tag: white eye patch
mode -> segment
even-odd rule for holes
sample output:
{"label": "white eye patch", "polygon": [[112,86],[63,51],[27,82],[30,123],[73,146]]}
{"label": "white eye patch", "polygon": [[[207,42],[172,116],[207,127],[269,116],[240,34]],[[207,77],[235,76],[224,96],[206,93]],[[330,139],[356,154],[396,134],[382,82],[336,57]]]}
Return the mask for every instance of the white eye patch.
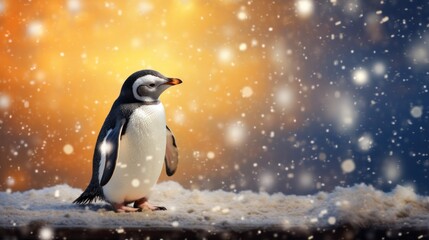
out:
{"label": "white eye patch", "polygon": [[145,101],[148,100],[148,97],[140,96],[138,93],[138,87],[142,85],[148,85],[152,83],[162,82],[163,81],[161,78],[151,75],[146,75],[137,79],[136,79],[132,86],[132,90],[134,98],[141,101]]}

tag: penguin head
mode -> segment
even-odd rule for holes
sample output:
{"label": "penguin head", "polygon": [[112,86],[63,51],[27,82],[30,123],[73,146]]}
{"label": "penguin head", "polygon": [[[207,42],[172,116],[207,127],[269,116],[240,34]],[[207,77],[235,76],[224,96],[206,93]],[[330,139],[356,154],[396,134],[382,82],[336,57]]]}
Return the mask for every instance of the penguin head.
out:
{"label": "penguin head", "polygon": [[127,78],[122,87],[120,97],[123,102],[141,102],[149,104],[152,103],[157,103],[159,100],[159,96],[167,89],[172,86],[182,83],[181,79],[175,78],[169,78],[164,76],[158,72],[153,70],[142,70],[134,73]]}

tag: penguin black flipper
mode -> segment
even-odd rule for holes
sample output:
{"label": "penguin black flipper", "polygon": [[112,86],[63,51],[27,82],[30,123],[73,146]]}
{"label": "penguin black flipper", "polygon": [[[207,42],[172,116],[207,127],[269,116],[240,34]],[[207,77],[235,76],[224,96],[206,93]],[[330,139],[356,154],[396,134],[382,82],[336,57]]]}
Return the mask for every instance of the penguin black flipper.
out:
{"label": "penguin black flipper", "polygon": [[168,176],[172,176],[175,172],[177,168],[178,164],[178,151],[175,138],[172,132],[169,128],[170,127],[166,126],[167,130],[166,133],[167,141],[165,158],[166,172]]}
{"label": "penguin black flipper", "polygon": [[112,176],[115,168],[120,146],[120,139],[122,134],[122,130],[126,122],[127,121],[123,118],[116,121],[115,127],[108,132],[102,147],[106,148],[102,152],[102,154],[105,154],[105,163],[103,173],[100,182],[100,186],[104,186],[108,183]]}

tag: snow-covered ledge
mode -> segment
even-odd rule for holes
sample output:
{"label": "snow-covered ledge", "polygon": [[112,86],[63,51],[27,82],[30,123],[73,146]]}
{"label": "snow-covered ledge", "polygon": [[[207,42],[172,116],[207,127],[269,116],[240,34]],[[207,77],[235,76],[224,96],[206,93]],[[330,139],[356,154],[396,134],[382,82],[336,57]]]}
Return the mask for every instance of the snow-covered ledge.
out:
{"label": "snow-covered ledge", "polygon": [[[83,207],[70,203],[83,191],[66,185],[59,185],[43,189],[9,193],[0,192],[0,228],[5,234],[19,231],[41,238],[45,237],[52,238],[59,231],[66,229],[88,229],[97,230],[108,229],[115,234],[125,234],[130,231],[147,232],[159,231],[182,232],[206,232],[211,234],[232,232],[237,233],[249,231],[256,235],[268,232],[275,234],[288,233],[304,233],[311,237],[313,232],[331,231],[345,226],[356,229],[378,229],[398,231],[394,234],[402,234],[401,229],[412,229],[418,231],[418,238],[427,238],[429,230],[429,197],[416,195],[412,188],[397,186],[390,194],[379,191],[370,186],[362,184],[347,188],[338,187],[331,193],[320,192],[314,195],[304,196],[258,193],[247,191],[236,193],[219,190],[215,191],[193,190],[185,189],[176,182],[162,182],[157,185],[150,202],[167,207],[167,211],[132,213],[115,213],[106,203],[100,202]],[[29,226],[39,226],[37,230],[28,230]]]}

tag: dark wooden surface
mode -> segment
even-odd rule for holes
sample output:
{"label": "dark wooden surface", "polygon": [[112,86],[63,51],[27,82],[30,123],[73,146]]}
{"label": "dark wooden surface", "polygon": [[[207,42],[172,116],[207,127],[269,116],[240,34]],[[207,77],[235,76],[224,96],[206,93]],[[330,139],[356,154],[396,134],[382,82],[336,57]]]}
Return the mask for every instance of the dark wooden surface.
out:
{"label": "dark wooden surface", "polygon": [[[334,228],[326,229],[315,229],[306,231],[301,229],[293,230],[271,229],[251,229],[244,231],[233,231],[229,230],[221,231],[212,231],[197,229],[194,230],[190,229],[171,228],[165,229],[150,229],[126,228],[119,231],[116,229],[95,229],[73,228],[59,228],[53,229],[54,239],[151,239],[163,239],[165,240],[172,239],[256,239],[260,240],[267,239],[324,239],[322,240],[352,239],[429,239],[429,224],[427,229],[415,229],[409,228],[405,229],[391,229],[387,228],[383,229],[361,228],[357,228],[349,226],[338,226]],[[0,228],[0,233],[1,239],[40,239],[39,232],[44,226],[40,225],[32,225],[32,226],[17,228]]]}

